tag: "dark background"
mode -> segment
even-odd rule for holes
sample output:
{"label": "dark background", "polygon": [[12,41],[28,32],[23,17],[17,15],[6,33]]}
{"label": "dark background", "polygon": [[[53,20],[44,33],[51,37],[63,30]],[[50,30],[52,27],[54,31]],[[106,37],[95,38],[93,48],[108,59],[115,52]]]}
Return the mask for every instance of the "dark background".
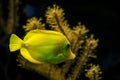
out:
{"label": "dark background", "polygon": [[[94,54],[98,55],[96,60],[100,66],[103,73],[102,74],[102,80],[120,80],[120,56],[120,52],[119,48],[120,42],[119,35],[120,33],[119,28],[120,24],[119,23],[120,19],[119,6],[118,2],[101,2],[96,2],[76,0],[67,1],[63,0],[41,0],[37,1],[29,0],[21,0],[20,9],[19,7],[20,19],[20,26],[18,30],[16,30],[16,34],[17,33],[20,35],[22,32],[21,26],[25,24],[27,19],[33,16],[40,17],[44,17],[44,14],[48,6],[53,6],[51,5],[56,4],[63,8],[65,12],[65,16],[71,26],[75,26],[78,22],[80,22],[86,26],[90,31],[90,33],[92,33],[96,36],[94,37],[99,39],[99,44],[96,50],[98,51]],[[42,77],[37,74],[23,69],[21,69],[16,65],[17,63],[15,57],[16,59],[17,54],[7,54],[9,53],[8,46],[7,49],[3,46],[0,45],[0,75],[1,79],[0,80],[24,80],[42,80],[38,78]],[[7,0],[4,0],[4,4],[7,5]],[[7,14],[8,11],[4,5],[4,8]],[[9,37],[6,41],[8,44],[8,42]]]}

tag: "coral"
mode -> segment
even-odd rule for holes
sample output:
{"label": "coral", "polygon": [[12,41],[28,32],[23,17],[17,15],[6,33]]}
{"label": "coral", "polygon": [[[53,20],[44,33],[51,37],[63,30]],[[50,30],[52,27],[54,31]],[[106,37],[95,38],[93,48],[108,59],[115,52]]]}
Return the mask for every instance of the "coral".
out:
{"label": "coral", "polygon": [[[18,65],[21,66],[21,67],[29,70],[34,71],[40,74],[41,75],[48,77],[48,79],[53,80],[77,80],[77,79],[82,77],[80,77],[82,73],[82,72],[88,64],[89,63],[87,63],[90,58],[96,58],[96,55],[94,53],[95,50],[98,45],[98,39],[94,39],[94,35],[88,33],[89,31],[86,27],[79,22],[77,25],[72,28],[70,28],[70,26],[65,18],[65,14],[63,9],[56,5],[53,5],[53,7],[48,7],[48,10],[47,8],[45,16],[46,18],[46,23],[42,23],[42,18],[38,19],[34,17],[28,20],[27,24],[22,27],[25,29],[26,33],[27,32],[34,29],[46,29],[45,24],[49,25],[49,26],[51,29],[52,30],[58,31],[62,33],[67,37],[71,44],[71,48],[74,53],[75,53],[77,57],[73,60],[70,60],[60,64],[55,65],[51,64],[35,64],[31,63],[25,59],[19,54],[17,61],[21,64]],[[95,77],[98,77],[99,74],[98,73],[99,71],[98,67],[96,66],[92,66],[88,71],[86,74],[87,77],[91,78],[90,80],[98,80],[98,78],[96,79],[92,79],[92,78],[88,76],[90,76],[93,74],[88,74],[92,71],[91,70],[93,71],[93,69],[98,70],[98,72],[96,72],[97,76],[96,74]]]}
{"label": "coral", "polygon": [[[0,2],[0,35],[3,34],[1,39],[0,40],[0,44],[2,44],[5,48],[7,45],[8,44],[4,43],[11,33],[15,32],[15,31],[18,26],[19,22],[19,18],[18,14],[19,16],[18,12],[20,1],[18,0],[13,1],[15,0],[2,1],[2,0]],[[5,4],[5,8],[4,6]]]}
{"label": "coral", "polygon": [[8,26],[4,29],[7,34],[11,34],[15,29],[16,26],[18,26],[18,22],[19,16],[17,15],[19,3],[19,0],[13,1],[15,0],[9,0],[9,8],[8,6],[9,11],[7,25]]}
{"label": "coral", "polygon": [[28,19],[27,23],[28,22],[27,24],[23,26],[24,30],[27,32],[34,29],[45,29],[45,24],[44,24],[41,22],[42,18],[39,19],[39,20],[35,17],[30,18],[32,19]]}
{"label": "coral", "polygon": [[94,65],[90,64],[90,69],[86,69],[87,73],[86,72],[86,77],[87,77],[91,80],[100,80],[101,79],[100,75],[103,73],[100,71],[100,66],[98,65]]}

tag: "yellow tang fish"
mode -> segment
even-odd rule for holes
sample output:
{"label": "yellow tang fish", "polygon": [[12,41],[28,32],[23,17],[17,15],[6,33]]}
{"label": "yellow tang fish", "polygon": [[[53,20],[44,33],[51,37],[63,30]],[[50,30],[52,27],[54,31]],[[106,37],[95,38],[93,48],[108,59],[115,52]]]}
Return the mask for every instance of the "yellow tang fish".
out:
{"label": "yellow tang fish", "polygon": [[11,34],[9,48],[10,48],[10,52],[12,52],[20,49],[21,54],[24,58],[33,63],[41,64],[44,63],[58,64],[63,62],[67,60],[73,59],[75,58],[75,54],[73,54],[70,48],[70,44],[66,37],[61,33],[59,32],[47,30],[33,30],[29,32],[28,32],[24,38],[23,40],[19,38],[19,37],[14,34]]}

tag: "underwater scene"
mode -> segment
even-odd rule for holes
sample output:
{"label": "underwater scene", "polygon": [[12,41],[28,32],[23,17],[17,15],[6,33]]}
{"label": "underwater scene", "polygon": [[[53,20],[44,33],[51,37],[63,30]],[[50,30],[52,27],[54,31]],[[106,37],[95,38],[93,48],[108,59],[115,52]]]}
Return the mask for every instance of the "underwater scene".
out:
{"label": "underwater scene", "polygon": [[120,20],[119,8],[119,4],[116,2],[108,2],[110,3],[102,2],[96,2],[80,0],[73,0],[69,1],[61,0],[41,0],[37,1],[29,0],[0,0],[0,80],[120,80],[120,53],[119,46],[120,42],[119,35],[119,26],[118,24]]}

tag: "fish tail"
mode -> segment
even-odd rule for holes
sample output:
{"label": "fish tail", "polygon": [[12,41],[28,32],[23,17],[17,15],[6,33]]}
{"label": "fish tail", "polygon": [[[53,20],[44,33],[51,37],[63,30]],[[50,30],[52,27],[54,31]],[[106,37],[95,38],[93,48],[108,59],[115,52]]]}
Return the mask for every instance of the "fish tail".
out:
{"label": "fish tail", "polygon": [[16,51],[16,50],[20,49],[23,43],[23,40],[18,37],[17,35],[13,34],[12,34],[10,38],[10,41],[9,46],[10,52]]}

